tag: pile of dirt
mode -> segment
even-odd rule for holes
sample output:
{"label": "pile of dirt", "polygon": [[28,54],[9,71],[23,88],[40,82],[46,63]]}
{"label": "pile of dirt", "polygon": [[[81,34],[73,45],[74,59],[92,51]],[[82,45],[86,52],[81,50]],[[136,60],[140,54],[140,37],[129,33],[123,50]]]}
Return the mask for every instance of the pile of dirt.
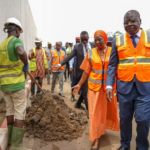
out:
{"label": "pile of dirt", "polygon": [[6,113],[6,104],[4,99],[1,99],[0,102],[0,113]]}
{"label": "pile of dirt", "polygon": [[27,133],[27,137],[31,136],[30,135],[34,136],[34,138],[38,138],[45,141],[51,141],[66,140],[71,141],[72,139],[76,139],[79,137],[81,137],[86,127],[87,121],[84,116],[83,113],[77,113],[66,105],[63,99],[57,95],[52,95],[51,92],[47,91],[46,92],[43,97],[43,94],[39,95],[35,99],[31,100],[31,107],[27,107],[26,121],[25,121]]}

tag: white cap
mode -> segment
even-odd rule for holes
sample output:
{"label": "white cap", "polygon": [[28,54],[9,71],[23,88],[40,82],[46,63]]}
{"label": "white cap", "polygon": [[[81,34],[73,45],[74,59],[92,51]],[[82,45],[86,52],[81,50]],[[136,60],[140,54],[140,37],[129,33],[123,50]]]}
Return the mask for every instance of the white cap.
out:
{"label": "white cap", "polygon": [[42,42],[41,38],[37,37],[35,39],[35,43],[41,43]]}
{"label": "white cap", "polygon": [[19,20],[15,18],[8,18],[4,25],[5,26],[8,24],[14,24],[18,26],[19,28],[20,26],[21,32],[22,34],[23,32],[22,26]]}

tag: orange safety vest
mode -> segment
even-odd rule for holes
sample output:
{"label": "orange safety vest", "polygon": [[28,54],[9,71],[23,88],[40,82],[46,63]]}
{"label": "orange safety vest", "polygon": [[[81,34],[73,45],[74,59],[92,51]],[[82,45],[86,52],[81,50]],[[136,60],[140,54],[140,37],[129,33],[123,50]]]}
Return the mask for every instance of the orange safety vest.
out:
{"label": "orange safety vest", "polygon": [[[57,50],[52,50],[51,52],[50,50],[52,57],[52,65],[57,65],[61,63],[64,59],[65,57],[65,52],[63,51],[62,50],[60,56],[58,55]],[[63,66],[59,69],[62,70],[65,70],[65,66]],[[56,68],[55,68],[51,67],[52,70],[59,70]]]}
{"label": "orange safety vest", "polygon": [[[108,47],[105,58],[104,65],[98,53],[96,48],[92,48],[94,49],[88,51],[88,58],[91,63],[92,67],[92,69],[89,75],[88,81],[88,85],[89,89],[93,90],[94,91],[99,91],[102,85],[104,85],[104,91],[106,91],[106,87],[107,73],[108,68],[109,60],[111,53],[111,47]],[[117,88],[116,87],[116,84],[115,82],[113,89]]]}
{"label": "orange safety vest", "polygon": [[129,33],[126,33],[123,35],[117,37],[116,43],[119,59],[118,70],[117,68],[118,75],[118,79],[120,79],[122,81],[128,82],[132,80],[134,77],[135,74],[139,82],[150,82],[150,30],[144,31],[146,30],[142,30],[140,39],[138,45],[137,43],[137,47],[135,48],[128,34]]}

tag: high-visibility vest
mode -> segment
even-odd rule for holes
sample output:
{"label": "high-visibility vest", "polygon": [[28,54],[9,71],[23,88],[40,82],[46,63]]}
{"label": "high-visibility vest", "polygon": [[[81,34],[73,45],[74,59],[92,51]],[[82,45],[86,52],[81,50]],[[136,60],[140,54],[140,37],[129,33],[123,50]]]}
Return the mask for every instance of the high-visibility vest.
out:
{"label": "high-visibility vest", "polygon": [[[7,46],[6,50],[0,50],[2,51],[1,55],[5,56],[1,58],[0,63],[0,85],[4,85],[15,84],[21,83],[25,81],[25,79],[23,71],[23,64],[21,60],[20,59],[17,61],[11,61],[9,60],[8,51],[12,51],[12,50],[9,46],[9,44],[7,44]],[[16,39],[17,38],[13,37],[7,42],[9,43],[10,41],[12,45],[13,45]]]}
{"label": "high-visibility vest", "polygon": [[[36,58],[34,58],[30,60],[30,62],[29,67],[30,71],[36,71],[37,67],[36,69]],[[48,65],[47,58],[45,52],[46,51],[42,48],[43,53],[42,53],[44,57],[44,61],[45,69],[48,69]],[[33,52],[35,56],[36,54],[36,48],[33,48]]]}
{"label": "high-visibility vest", "polygon": [[[88,81],[88,85],[89,89],[93,90],[94,91],[99,91],[103,84],[104,90],[105,92],[106,90],[106,86],[107,72],[108,68],[109,60],[111,53],[111,47],[108,47],[105,58],[104,65],[98,53],[96,48],[94,48],[88,51],[88,58],[92,66],[92,69],[89,75]],[[116,85],[115,83],[113,89],[115,89]]]}
{"label": "high-visibility vest", "polygon": [[135,48],[128,34],[129,33],[126,33],[123,35],[117,37],[116,43],[119,59],[118,70],[117,68],[118,77],[121,81],[125,81],[127,82],[131,81],[134,77],[135,74],[137,79],[137,80],[141,82],[150,82],[150,30],[144,31],[146,30],[142,30],[141,35],[139,42]]}
{"label": "high-visibility vest", "polygon": [[[65,52],[61,50],[61,52],[60,56],[58,55],[57,50],[51,50],[53,51],[49,51],[51,52],[52,60],[52,67],[54,65],[58,65],[59,64],[64,60],[65,56]],[[61,70],[64,70],[65,68],[65,66],[63,66],[59,69]],[[59,70],[56,68],[55,68],[51,67],[52,70]]]}

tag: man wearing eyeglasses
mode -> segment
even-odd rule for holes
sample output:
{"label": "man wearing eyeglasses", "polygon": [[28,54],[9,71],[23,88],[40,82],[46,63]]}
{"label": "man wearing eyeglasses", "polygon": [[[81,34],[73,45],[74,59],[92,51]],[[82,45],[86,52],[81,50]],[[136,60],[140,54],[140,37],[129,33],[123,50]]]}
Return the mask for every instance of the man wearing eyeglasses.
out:
{"label": "man wearing eyeglasses", "polygon": [[106,93],[108,101],[111,101],[112,95],[112,87],[115,80],[116,70],[117,72],[117,91],[120,110],[120,118],[121,140],[121,147],[117,150],[130,150],[130,144],[132,136],[132,125],[133,115],[134,115],[137,126],[136,150],[149,150],[149,144],[148,137],[149,133],[150,111],[150,30],[146,31],[140,28],[141,24],[140,14],[135,10],[130,10],[125,14],[124,19],[124,27],[127,32],[123,35],[119,36],[113,41],[112,51],[108,68]]}
{"label": "man wearing eyeglasses", "polygon": [[[73,50],[70,55],[67,56],[59,65],[55,66],[55,67],[59,68],[64,65],[75,56],[76,56],[77,60],[76,61],[75,74],[74,72],[75,77],[79,78],[80,77],[82,76],[83,70],[80,69],[80,67],[86,55],[88,50],[94,47],[95,47],[94,43],[90,43],[89,40],[89,36],[87,31],[82,31],[80,35],[81,41],[82,42],[75,45]],[[81,99],[80,97],[75,105],[75,107],[83,110],[84,108],[81,104],[84,98],[86,109],[88,110],[87,94],[88,86],[87,81],[83,84],[82,88]]]}

